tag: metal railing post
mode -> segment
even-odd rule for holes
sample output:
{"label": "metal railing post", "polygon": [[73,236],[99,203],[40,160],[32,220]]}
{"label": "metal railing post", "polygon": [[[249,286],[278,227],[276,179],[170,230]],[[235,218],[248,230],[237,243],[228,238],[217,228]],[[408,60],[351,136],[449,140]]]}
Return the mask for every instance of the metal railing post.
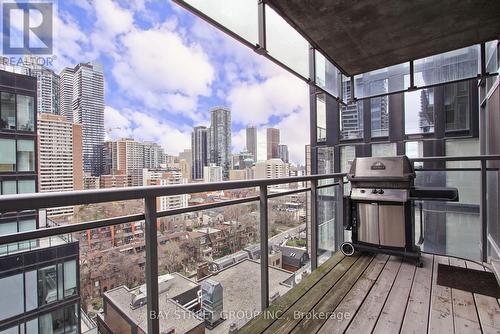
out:
{"label": "metal railing post", "polygon": [[268,271],[268,207],[267,190],[267,186],[260,186],[260,190],[259,197],[260,203],[259,207],[260,215],[260,252],[261,286],[261,310],[264,311],[269,305],[269,294]]}
{"label": "metal railing post", "polygon": [[310,229],[311,233],[311,272],[317,269],[318,263],[318,233],[317,210],[317,188],[318,180],[311,180],[311,194],[310,192],[311,200],[311,225]]}
{"label": "metal railing post", "polygon": [[159,298],[158,294],[159,290],[158,285],[158,260],[157,237],[157,220],[156,197],[145,197],[145,241],[146,263],[146,279],[147,301],[147,323],[148,333],[155,334],[159,334]]}
{"label": "metal railing post", "polygon": [[481,175],[480,192],[481,196],[480,201],[480,208],[481,230],[481,254],[483,262],[487,262],[488,250],[488,243],[487,212],[487,200],[486,196],[487,190],[487,161],[481,158]]}

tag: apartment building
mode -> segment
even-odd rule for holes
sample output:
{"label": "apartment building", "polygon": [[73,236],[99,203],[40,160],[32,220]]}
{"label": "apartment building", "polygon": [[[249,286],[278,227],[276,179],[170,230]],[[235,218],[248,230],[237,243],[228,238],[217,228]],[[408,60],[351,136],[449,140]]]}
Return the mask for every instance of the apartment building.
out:
{"label": "apartment building", "polygon": [[[183,184],[187,183],[187,179],[183,178],[183,174],[179,170],[158,168],[156,169],[151,169],[143,168],[143,185],[160,185],[164,186],[171,185]],[[187,193],[182,195],[170,196],[162,196],[157,198],[157,207],[159,211],[163,211],[171,209],[186,207],[188,206],[188,197]]]}
{"label": "apartment building", "polygon": [[[82,129],[81,125],[68,122],[65,116],[45,113],[40,113],[38,116],[38,158],[39,192],[46,192],[83,190],[82,142]],[[73,215],[73,206],[59,208],[47,209],[47,217]]]}
{"label": "apartment building", "polygon": [[[0,245],[0,322],[0,333],[19,333],[60,332],[66,329],[70,332],[79,332],[80,327],[79,276],[79,255],[78,242],[72,242],[70,236],[58,236],[11,244]],[[35,77],[0,71],[0,195],[20,194],[36,192],[38,187],[37,166],[38,155],[37,144],[37,81]],[[40,221],[37,211],[28,211],[0,214],[0,235],[32,230],[45,226],[45,221]]]}

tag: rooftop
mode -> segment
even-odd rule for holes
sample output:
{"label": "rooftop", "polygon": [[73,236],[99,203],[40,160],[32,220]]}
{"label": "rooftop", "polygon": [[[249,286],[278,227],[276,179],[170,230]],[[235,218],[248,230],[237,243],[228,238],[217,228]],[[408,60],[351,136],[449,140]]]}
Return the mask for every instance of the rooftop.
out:
{"label": "rooftop", "polygon": [[[159,308],[165,316],[160,318],[160,332],[175,327],[176,333],[183,333],[192,329],[203,323],[194,313],[184,308],[175,301],[177,297],[189,291],[194,288],[199,288],[199,285],[178,273],[163,275],[158,277],[159,283]],[[145,285],[130,289],[125,286],[120,286],[104,293],[105,298],[110,302],[143,330],[147,332],[147,304],[145,303],[141,306],[134,308],[131,307],[131,302],[134,297],[141,292],[145,294]],[[174,319],[173,315],[181,315]]]}
{"label": "rooftop", "polygon": [[[236,323],[238,328],[244,325],[247,321],[255,316],[261,310],[260,295],[256,292],[260,291],[260,266],[259,262],[247,259],[217,273],[208,277],[212,280],[221,283],[223,290],[223,306],[224,314],[227,319],[212,330],[205,329],[207,333],[220,334],[227,334],[231,323]],[[273,267],[269,267],[269,292],[271,297],[277,293],[281,296],[291,289],[291,285],[287,283],[293,275],[293,273]],[[233,315],[231,312],[238,313]],[[242,313],[246,316],[241,317]]]}

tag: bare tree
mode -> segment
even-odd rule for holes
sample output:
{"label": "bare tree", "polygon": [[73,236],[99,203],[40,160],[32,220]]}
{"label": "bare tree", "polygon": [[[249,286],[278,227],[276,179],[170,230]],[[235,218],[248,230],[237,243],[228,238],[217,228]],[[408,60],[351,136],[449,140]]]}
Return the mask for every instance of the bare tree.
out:
{"label": "bare tree", "polygon": [[176,272],[177,271],[182,270],[182,265],[186,258],[186,256],[181,250],[177,242],[169,242],[163,245],[160,243],[158,251],[159,267],[166,271],[168,273]]}

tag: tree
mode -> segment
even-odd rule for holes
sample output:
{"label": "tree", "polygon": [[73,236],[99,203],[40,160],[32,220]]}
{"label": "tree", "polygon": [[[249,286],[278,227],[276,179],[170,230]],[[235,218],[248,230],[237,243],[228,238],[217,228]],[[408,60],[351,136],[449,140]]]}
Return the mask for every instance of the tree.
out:
{"label": "tree", "polygon": [[186,255],[182,252],[177,242],[172,241],[165,244],[160,244],[158,247],[158,254],[159,268],[163,269],[168,273],[176,272],[182,270],[183,263],[186,259]]}

